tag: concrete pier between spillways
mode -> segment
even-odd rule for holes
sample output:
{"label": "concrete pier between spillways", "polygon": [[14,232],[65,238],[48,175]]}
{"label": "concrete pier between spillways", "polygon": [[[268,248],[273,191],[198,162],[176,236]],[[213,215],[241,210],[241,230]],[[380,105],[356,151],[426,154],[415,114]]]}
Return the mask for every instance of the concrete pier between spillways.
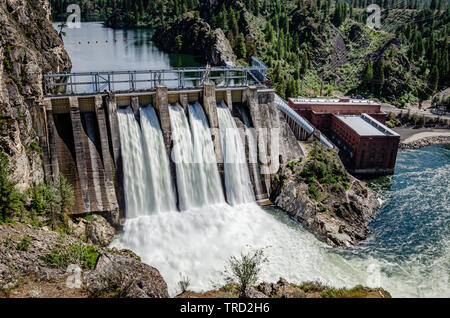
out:
{"label": "concrete pier between spillways", "polygon": [[[108,93],[77,96],[58,96],[46,98],[42,103],[35,102],[34,128],[39,132],[46,177],[56,178],[59,173],[63,174],[74,188],[76,205],[70,213],[76,215],[95,213],[103,214],[117,225],[120,218],[125,217],[126,209],[123,181],[122,159],[117,109],[131,107],[137,120],[140,121],[139,107],[153,105],[159,120],[170,163],[171,176],[176,186],[176,166],[172,160],[171,155],[173,144],[169,105],[179,103],[187,113],[188,104],[198,102],[202,105],[208,120],[222,184],[225,190],[223,156],[217,112],[217,104],[224,101],[242,132],[241,136],[246,149],[247,159],[256,200],[261,202],[269,199],[271,180],[280,164],[295,159],[302,155],[298,140],[312,137],[297,127],[292,131],[291,126],[274,103],[274,91],[268,88],[246,87],[234,87],[220,88],[208,83],[199,88],[173,90],[159,84],[154,90],[119,94]],[[255,128],[257,145],[257,162],[249,162],[249,138],[247,134],[249,128]],[[290,139],[289,146],[282,146],[286,142],[280,139],[280,147],[271,144],[270,129],[278,130],[281,137]],[[242,117],[244,111],[248,116],[246,126]]]}

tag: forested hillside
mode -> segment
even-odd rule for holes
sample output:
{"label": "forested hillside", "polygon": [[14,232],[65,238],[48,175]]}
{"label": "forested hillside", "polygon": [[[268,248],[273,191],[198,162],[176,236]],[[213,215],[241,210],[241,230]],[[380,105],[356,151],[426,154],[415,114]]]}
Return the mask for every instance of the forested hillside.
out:
{"label": "forested hillside", "polygon": [[[196,11],[197,16],[210,25],[212,31],[219,28],[223,30],[241,64],[247,64],[251,56],[257,56],[269,66],[273,85],[282,97],[302,95],[306,96],[343,94],[375,98],[388,101],[398,106],[417,103],[430,97],[449,86],[449,50],[448,37],[450,29],[449,0],[378,0],[374,1],[360,0],[345,1],[323,0],[211,0],[207,1],[191,0],[80,0],[83,20],[104,20],[107,25],[118,28],[125,27],[159,27],[166,26],[176,19],[178,25],[183,14],[189,11]],[[377,3],[382,9],[380,25],[370,29],[366,24],[369,14],[364,10],[369,3]],[[66,2],[78,2],[73,0],[53,1],[54,8],[53,19],[65,18],[64,13]],[[183,40],[180,34],[166,41],[179,47]]]}

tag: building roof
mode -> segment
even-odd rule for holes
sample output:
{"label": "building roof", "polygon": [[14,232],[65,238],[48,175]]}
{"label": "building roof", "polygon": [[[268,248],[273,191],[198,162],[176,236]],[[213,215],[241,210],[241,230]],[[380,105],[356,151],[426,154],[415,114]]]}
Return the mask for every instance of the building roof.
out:
{"label": "building roof", "polygon": [[361,99],[339,98],[289,98],[289,102],[290,101],[295,104],[325,104],[348,105],[380,105],[380,104],[372,100],[365,99]]}
{"label": "building roof", "polygon": [[359,134],[361,136],[399,136],[398,134],[370,116],[366,114],[362,114],[360,115],[336,115],[336,117]]}

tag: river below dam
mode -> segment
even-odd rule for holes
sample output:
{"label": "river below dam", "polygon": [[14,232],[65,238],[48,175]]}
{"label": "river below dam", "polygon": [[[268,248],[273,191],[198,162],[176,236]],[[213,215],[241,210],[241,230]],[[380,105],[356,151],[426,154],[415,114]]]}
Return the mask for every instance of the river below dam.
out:
{"label": "river below dam", "polygon": [[[158,176],[140,174],[149,150],[153,152],[161,148],[160,128],[154,118],[152,109],[146,109],[141,140],[134,140],[140,130],[126,111],[120,112],[122,144],[126,140],[130,150],[127,154],[136,167],[128,167],[128,186],[134,189],[127,200],[136,205],[135,217],[127,219],[123,232],[113,244],[120,247],[132,249],[147,263],[159,270],[168,284],[170,296],[179,292],[177,284],[183,277],[189,277],[191,284],[190,289],[197,291],[212,289],[224,283],[223,270],[230,256],[236,256],[251,249],[262,248],[269,261],[262,269],[261,280],[276,282],[280,276],[291,282],[318,281],[336,287],[351,287],[358,284],[384,288],[395,297],[450,297],[450,146],[432,146],[416,150],[399,151],[394,176],[370,180],[370,185],[377,193],[380,205],[376,217],[370,224],[369,238],[353,249],[332,248],[321,242],[283,212],[273,207],[259,207],[256,203],[237,197],[234,207],[224,203],[223,199],[204,192],[189,194],[189,172],[202,177],[204,182],[217,181],[216,173],[206,168],[193,172],[180,161],[179,171],[186,171],[186,184],[179,184],[178,188],[186,189],[183,212],[173,211],[173,204],[156,205],[146,196],[145,189],[152,187],[152,181],[163,182],[162,176],[169,174],[166,169],[155,169]],[[151,30],[113,30],[96,23],[82,23],[81,29],[68,29],[64,42],[73,63],[73,71],[86,71],[158,69],[198,65],[198,59],[192,56],[167,54],[159,50],[151,41]],[[193,146],[195,150],[195,141],[205,141],[202,109],[192,105],[189,111]],[[179,138],[184,138],[183,129],[188,132],[187,121],[178,111],[177,106],[171,106],[171,116],[180,129]],[[166,184],[167,192],[157,195],[161,198],[173,198],[172,187]],[[204,204],[192,204],[188,197],[198,195]],[[223,113],[222,122],[229,122],[228,113]],[[230,167],[230,181],[235,175]],[[141,150],[137,153],[130,151],[137,147]],[[161,165],[164,160],[160,160],[153,165]],[[122,129],[126,125],[130,126],[129,131]],[[148,213],[151,208],[159,213]],[[207,187],[214,190],[215,185]]]}

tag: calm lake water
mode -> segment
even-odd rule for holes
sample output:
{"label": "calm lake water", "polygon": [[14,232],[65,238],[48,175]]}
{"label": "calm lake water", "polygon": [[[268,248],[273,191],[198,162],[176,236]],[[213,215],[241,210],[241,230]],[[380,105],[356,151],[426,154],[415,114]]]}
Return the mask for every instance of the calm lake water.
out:
{"label": "calm lake water", "polygon": [[[277,233],[271,239],[275,247],[271,257],[272,267],[264,271],[265,279],[272,280],[282,276],[294,282],[309,280],[318,280],[334,286],[353,286],[357,284],[383,287],[397,297],[450,297],[450,148],[446,146],[432,146],[417,150],[399,151],[394,176],[371,180],[370,185],[377,193],[380,204],[376,219],[370,223],[370,233],[368,239],[354,249],[334,249],[323,245],[281,211],[271,208],[264,209],[278,221],[272,228],[289,232],[282,241]],[[202,65],[198,58],[189,55],[167,54],[158,49],[151,40],[152,30],[116,30],[105,28],[99,23],[82,23],[81,29],[67,29],[67,34],[64,38],[65,46],[73,62],[72,72],[159,69]],[[228,242],[208,243],[210,249],[218,249],[218,255],[233,243],[232,235]],[[164,267],[169,251],[161,251],[162,260],[158,269],[165,275],[171,274]],[[242,235],[233,219],[228,222],[237,228],[233,235]],[[184,262],[173,259],[177,267]],[[147,262],[152,263],[157,258],[149,258]],[[198,232],[198,228],[193,227],[193,235]],[[198,260],[192,260],[199,263],[196,268],[203,262]],[[247,221],[253,225],[254,218]],[[201,281],[202,273],[198,273]]]}
{"label": "calm lake water", "polygon": [[[123,29],[119,30],[103,27],[102,23],[94,22],[81,23],[81,28],[65,29],[66,34],[63,38],[65,47],[73,63],[72,72],[114,71],[133,70],[154,70],[181,67],[189,67],[202,65],[200,58],[191,55],[179,54],[169,54],[165,53],[156,47],[155,43],[151,41],[153,31],[145,29],[137,29],[129,30]],[[53,23],[56,30],[59,23]]]}

